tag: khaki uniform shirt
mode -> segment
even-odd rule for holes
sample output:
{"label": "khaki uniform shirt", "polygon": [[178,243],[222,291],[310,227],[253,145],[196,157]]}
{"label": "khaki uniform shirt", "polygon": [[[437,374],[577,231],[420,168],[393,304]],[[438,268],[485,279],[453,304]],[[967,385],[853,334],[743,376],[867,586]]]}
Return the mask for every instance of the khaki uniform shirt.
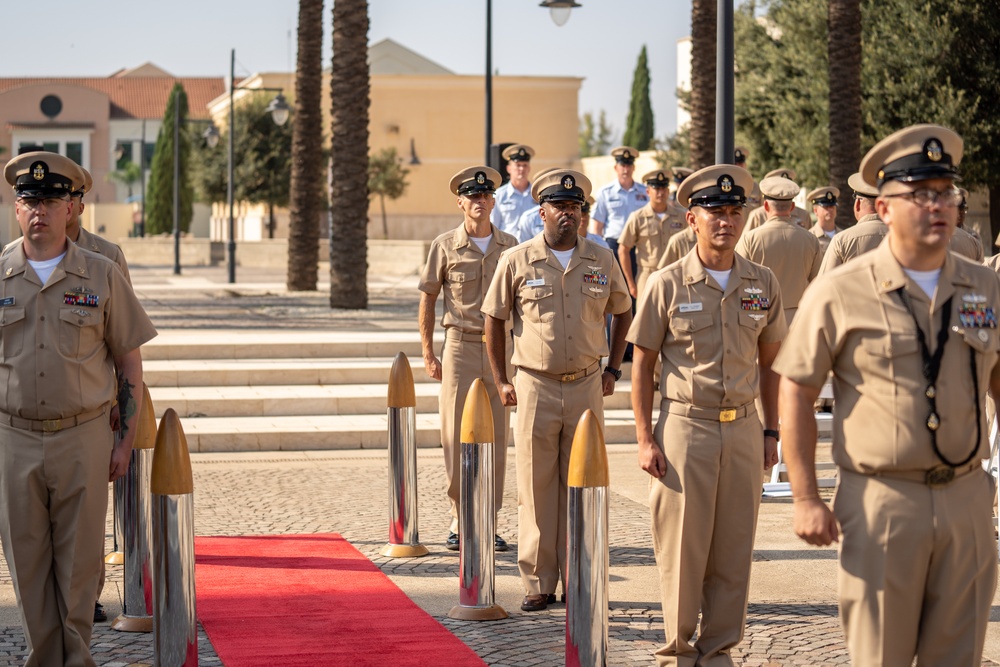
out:
{"label": "khaki uniform shirt", "polygon": [[996,272],[1000,273],[1000,253],[989,257],[984,260],[984,265],[992,269]]}
{"label": "khaki uniform shirt", "polygon": [[798,227],[790,217],[776,217],[770,219],[762,226],[749,232],[745,231],[736,246],[736,253],[756,263],[770,268],[777,278],[780,286],[786,316],[790,321],[807,286],[818,274],[822,259],[822,253],[819,242],[813,234]]}
{"label": "khaki uniform shirt", "polygon": [[949,246],[950,251],[954,252],[974,262],[981,263],[984,261],[984,252],[982,244],[978,237],[962,228],[957,227],[954,232],[952,239]]}
{"label": "khaki uniform shirt", "polygon": [[[127,281],[131,284],[130,275],[124,253],[118,245],[80,227],[80,232],[76,244],[81,247],[109,258],[121,269]],[[19,237],[5,246],[1,255],[6,255],[16,248],[20,246],[23,241],[23,237]]]}
{"label": "khaki uniform shirt", "polygon": [[156,331],[121,272],[111,260],[67,242],[66,255],[54,270],[44,288],[29,264],[21,245],[0,259],[0,411],[24,418],[39,420],[65,418],[95,410],[112,401],[117,391],[112,359],[136,349],[156,335]]}
{"label": "khaki uniform shirt", "polygon": [[688,225],[680,232],[673,235],[669,240],[662,256],[658,264],[658,268],[664,268],[675,262],[688,254],[696,246],[697,240],[697,236],[693,230]]}
{"label": "khaki uniform shirt", "polygon": [[[832,370],[835,400],[833,432],[833,458],[839,466],[857,472],[927,470],[941,464],[933,450],[927,423],[930,407],[924,394],[927,386],[914,321],[894,292],[905,287],[930,350],[933,354],[945,300],[953,296],[948,336],[936,388],[939,425],[936,444],[951,461],[965,460],[976,443],[975,407],[993,380],[1000,379],[1000,340],[995,322],[1000,304],[1000,277],[988,269],[948,252],[932,302],[918,285],[910,280],[885,242],[873,251],[822,277],[810,287],[773,368],[780,374],[806,386],[821,387]],[[978,453],[985,458],[989,452],[984,409]],[[974,387],[969,355],[974,354],[979,384]]]}
{"label": "khaki uniform shirt", "polygon": [[517,239],[491,225],[492,237],[484,254],[469,236],[463,223],[458,227],[442,234],[432,242],[427,262],[422,270],[418,290],[436,296],[444,289],[444,311],[441,323],[444,328],[454,328],[465,333],[482,334],[484,330],[484,319],[481,309],[484,296],[494,275],[502,252],[517,245]]}
{"label": "khaki uniform shirt", "polygon": [[[763,205],[749,212],[743,233],[761,226],[767,221],[767,214]],[[809,213],[796,205],[789,217],[801,227],[808,231],[814,224]]]}
{"label": "khaki uniform shirt", "polygon": [[647,349],[660,351],[663,367],[660,376],[660,391],[664,399],[706,408],[740,407],[754,401],[759,391],[757,355],[759,342],[771,343],[781,341],[787,332],[781,293],[776,277],[768,268],[755,264],[737,255],[725,292],[706,271],[695,251],[667,268],[656,272],[650,277],[627,336],[630,342]]}
{"label": "khaki uniform shirt", "polygon": [[[831,243],[832,237],[827,235],[826,231],[821,227],[819,223],[815,223],[808,231],[816,237],[820,244],[821,252],[825,254]],[[838,227],[835,227],[834,236],[844,231]]]}
{"label": "khaki uniform shirt", "polygon": [[870,214],[861,218],[856,225],[835,235],[824,257],[819,274],[823,274],[834,268],[858,256],[875,249],[889,231],[888,226],[880,220],[876,214]]}
{"label": "khaki uniform shirt", "polygon": [[630,215],[619,238],[619,244],[635,248],[637,264],[640,270],[655,270],[668,242],[675,230],[671,228],[669,211],[665,213],[662,219],[653,211],[651,204],[647,204]]}
{"label": "khaki uniform shirt", "polygon": [[631,300],[623,274],[611,251],[581,237],[565,270],[547,246],[542,234],[503,254],[483,303],[482,313],[503,320],[513,319],[513,349],[512,362],[515,366],[556,374],[572,373],[587,368],[609,352],[605,328],[605,314],[622,314],[631,309]]}

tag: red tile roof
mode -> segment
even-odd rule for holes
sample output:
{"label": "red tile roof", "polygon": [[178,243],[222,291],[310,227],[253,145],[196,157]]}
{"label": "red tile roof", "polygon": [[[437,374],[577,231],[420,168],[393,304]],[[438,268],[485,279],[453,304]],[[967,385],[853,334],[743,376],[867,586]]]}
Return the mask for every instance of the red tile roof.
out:
{"label": "red tile roof", "polygon": [[111,105],[110,119],[159,119],[163,117],[170,92],[175,82],[181,82],[187,94],[191,118],[209,118],[207,103],[226,92],[225,78],[184,78],[162,77],[112,77],[105,78],[0,78],[0,93],[21,87],[33,85],[60,84],[79,86],[102,92],[109,96]]}

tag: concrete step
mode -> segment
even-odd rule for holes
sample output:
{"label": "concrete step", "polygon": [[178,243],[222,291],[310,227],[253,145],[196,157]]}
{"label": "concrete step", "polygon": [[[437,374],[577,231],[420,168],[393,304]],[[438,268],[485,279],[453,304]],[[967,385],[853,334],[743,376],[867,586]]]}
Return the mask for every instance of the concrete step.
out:
{"label": "concrete step", "polygon": [[[381,386],[385,392],[392,363],[391,357],[374,358],[346,357],[345,358],[207,359],[144,360],[144,380],[149,387],[201,387],[224,386],[372,384]],[[410,361],[416,383],[431,382],[424,372],[422,362],[417,366]]]}
{"label": "concrete step", "polygon": [[[192,417],[181,419],[190,452],[312,450],[335,449],[378,449],[387,447],[387,416],[383,415],[368,415],[237,417],[216,418],[206,417]],[[632,443],[636,440],[631,410],[606,410],[605,415],[605,439],[608,444]],[[416,415],[416,437],[418,448],[440,447],[440,425],[437,413]]]}
{"label": "concrete step", "polygon": [[[401,350],[409,357],[412,364],[421,359],[420,339],[414,322],[414,332],[392,331],[380,332],[288,331],[172,330],[164,332],[142,347],[143,361],[164,360],[225,359],[285,359],[353,357],[392,358]],[[443,341],[443,334],[439,332],[435,339],[438,349]]]}

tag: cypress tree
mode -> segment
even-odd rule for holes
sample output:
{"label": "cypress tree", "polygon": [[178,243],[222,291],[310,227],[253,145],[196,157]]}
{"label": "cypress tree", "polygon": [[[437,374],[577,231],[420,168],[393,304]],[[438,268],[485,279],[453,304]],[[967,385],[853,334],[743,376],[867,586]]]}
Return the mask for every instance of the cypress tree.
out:
{"label": "cypress tree", "polygon": [[188,103],[186,93],[181,83],[176,83],[170,95],[151,161],[151,171],[146,193],[146,232],[152,235],[173,232],[174,134],[175,105],[179,105],[180,130],[179,137],[180,212],[179,221],[181,231],[188,231],[193,215],[193,192],[188,175],[188,165],[190,154],[190,142],[185,129],[185,123],[188,113]]}
{"label": "cypress tree", "polygon": [[633,78],[630,106],[623,143],[639,150],[649,150],[652,146],[654,135],[654,124],[649,91],[650,79],[646,48],[643,44],[638,60]]}

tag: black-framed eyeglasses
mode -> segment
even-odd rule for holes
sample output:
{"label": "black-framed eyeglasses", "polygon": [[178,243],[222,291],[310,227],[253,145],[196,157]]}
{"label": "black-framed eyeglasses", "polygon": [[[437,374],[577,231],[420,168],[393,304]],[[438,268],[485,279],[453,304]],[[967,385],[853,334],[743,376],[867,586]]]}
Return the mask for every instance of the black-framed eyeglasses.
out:
{"label": "black-framed eyeglasses", "polygon": [[43,207],[48,210],[55,210],[69,201],[69,199],[62,197],[36,198],[37,197],[22,197],[17,200],[28,210],[36,211]]}
{"label": "black-framed eyeglasses", "polygon": [[928,188],[922,188],[909,192],[881,195],[884,197],[898,197],[907,198],[915,204],[922,207],[927,207],[936,203],[944,207],[956,207],[963,201],[963,195],[959,189],[954,187],[941,191],[939,191]]}

